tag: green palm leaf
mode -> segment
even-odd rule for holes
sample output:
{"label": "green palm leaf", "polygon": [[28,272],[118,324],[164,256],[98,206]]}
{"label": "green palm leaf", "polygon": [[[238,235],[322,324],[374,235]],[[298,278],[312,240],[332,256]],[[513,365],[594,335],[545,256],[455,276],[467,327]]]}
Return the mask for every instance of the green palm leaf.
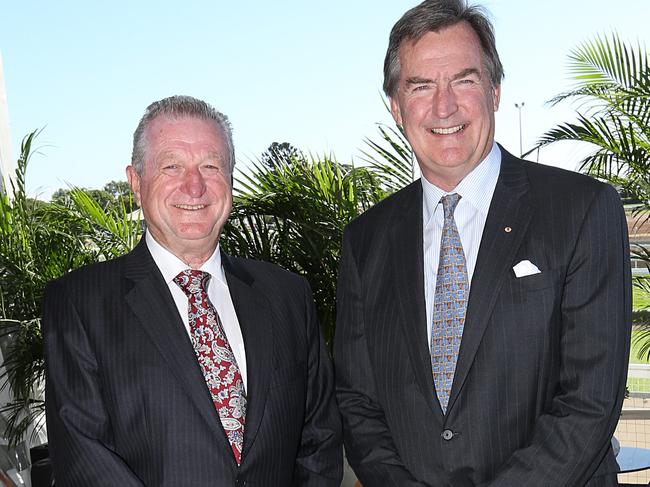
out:
{"label": "green palm leaf", "polygon": [[40,312],[43,289],[49,280],[59,277],[73,269],[99,259],[112,257],[124,252],[133,246],[139,233],[138,224],[127,220],[126,211],[104,210],[84,190],[72,189],[70,206],[65,206],[29,199],[25,190],[25,175],[37,132],[31,132],[23,140],[11,191],[2,191],[0,195],[0,344],[3,348],[5,373],[0,378],[3,388],[10,387],[14,400],[2,410],[7,422],[6,436],[14,443],[21,441],[28,427],[43,411],[43,401],[38,398],[38,389],[43,380],[44,372],[40,326]]}
{"label": "green palm leaf", "polygon": [[[644,47],[623,42],[616,33],[609,37],[599,36],[571,51],[569,58],[569,71],[575,82],[574,88],[551,99],[551,105],[566,101],[578,102],[577,122],[560,124],[547,132],[539,139],[537,148],[560,141],[579,141],[591,145],[593,149],[581,162],[581,170],[593,176],[610,182],[623,190],[630,199],[640,202],[633,213],[638,218],[648,219],[650,212],[650,59]],[[640,352],[650,358],[650,330],[642,330],[635,338],[640,344]],[[650,252],[643,247],[632,248],[633,255],[650,265]],[[647,277],[636,277],[634,284],[646,292],[650,292],[650,282]]]}

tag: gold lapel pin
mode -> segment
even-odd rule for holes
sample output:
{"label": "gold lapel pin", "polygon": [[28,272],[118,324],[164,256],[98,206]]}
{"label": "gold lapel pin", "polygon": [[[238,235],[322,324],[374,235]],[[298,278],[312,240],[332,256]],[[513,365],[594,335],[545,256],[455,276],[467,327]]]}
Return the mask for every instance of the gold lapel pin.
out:
{"label": "gold lapel pin", "polygon": [[508,226],[507,225],[504,229],[505,232],[508,233],[512,232],[512,228]]}

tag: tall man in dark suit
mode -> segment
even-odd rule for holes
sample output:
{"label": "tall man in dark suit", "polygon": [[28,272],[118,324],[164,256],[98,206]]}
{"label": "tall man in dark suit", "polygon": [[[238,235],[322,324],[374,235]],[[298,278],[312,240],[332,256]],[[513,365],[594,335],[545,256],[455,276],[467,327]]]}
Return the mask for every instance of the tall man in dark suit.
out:
{"label": "tall man in dark suit", "polygon": [[57,487],[267,486],[340,486],[341,475],[340,421],[333,397],[333,374],[315,315],[311,292],[305,280],[270,264],[236,258],[219,251],[219,236],[231,209],[234,153],[229,120],[206,103],[190,97],[176,96],[150,104],[135,133],[132,163],[127,169],[128,178],[147,225],[146,235],[132,252],[118,259],[83,268],[49,284],[44,298],[43,325],[47,376],[46,405],[49,440]]}
{"label": "tall man in dark suit", "polygon": [[412,486],[568,487],[616,485],[616,463],[610,444],[623,400],[630,332],[631,284],[625,219],[617,193],[610,186],[581,175],[517,159],[494,143],[494,112],[498,109],[502,71],[490,22],[480,8],[467,6],[464,0],[427,0],[406,13],[392,29],[384,70],[384,85],[394,118],[403,129],[420,165],[422,178],[372,208],[349,225],[344,236],[339,283],[337,331],[334,350],[338,403],[342,413],[347,458],[365,487]]}

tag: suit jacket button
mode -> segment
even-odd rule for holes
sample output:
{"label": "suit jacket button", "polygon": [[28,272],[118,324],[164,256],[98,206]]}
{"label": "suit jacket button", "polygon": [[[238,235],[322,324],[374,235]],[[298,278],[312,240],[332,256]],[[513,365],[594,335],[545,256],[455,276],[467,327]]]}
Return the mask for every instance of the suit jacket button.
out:
{"label": "suit jacket button", "polygon": [[449,430],[450,429],[446,429],[442,432],[441,436],[443,440],[448,441],[452,439],[454,435],[453,431]]}

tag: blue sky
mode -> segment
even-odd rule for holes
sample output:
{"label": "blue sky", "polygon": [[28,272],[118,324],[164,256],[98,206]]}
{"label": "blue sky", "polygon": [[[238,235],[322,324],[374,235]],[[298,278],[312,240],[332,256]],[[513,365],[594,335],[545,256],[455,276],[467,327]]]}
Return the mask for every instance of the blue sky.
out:
{"label": "blue sky", "polygon": [[[308,153],[334,153],[340,162],[358,158],[365,137],[377,138],[376,122],[392,123],[381,101],[382,66],[390,28],[401,15],[418,1],[374,0],[331,0],[327,2],[250,0],[246,2],[190,0],[184,2],[116,0],[109,2],[27,0],[23,2],[3,0],[0,17],[0,49],[3,59],[14,158],[18,155],[21,138],[31,130],[45,128],[37,140],[41,150],[30,162],[27,180],[29,194],[46,199],[57,188],[70,184],[98,189],[110,180],[125,179],[124,170],[130,159],[132,133],[145,107],[152,101],[173,94],[186,94],[205,99],[231,118],[239,167],[260,155],[272,141],[288,141]],[[519,125],[515,103],[526,102],[522,112],[525,149],[553,124],[573,118],[573,106],[550,108],[544,102],[569,87],[565,61],[570,50],[595,35],[617,31],[623,39],[649,45],[650,0],[550,0],[542,1],[486,0],[482,3],[491,12],[497,36],[497,44],[506,72],[495,138],[515,154],[519,152]],[[542,155],[542,162],[573,168],[581,151],[573,147],[559,146]]]}

